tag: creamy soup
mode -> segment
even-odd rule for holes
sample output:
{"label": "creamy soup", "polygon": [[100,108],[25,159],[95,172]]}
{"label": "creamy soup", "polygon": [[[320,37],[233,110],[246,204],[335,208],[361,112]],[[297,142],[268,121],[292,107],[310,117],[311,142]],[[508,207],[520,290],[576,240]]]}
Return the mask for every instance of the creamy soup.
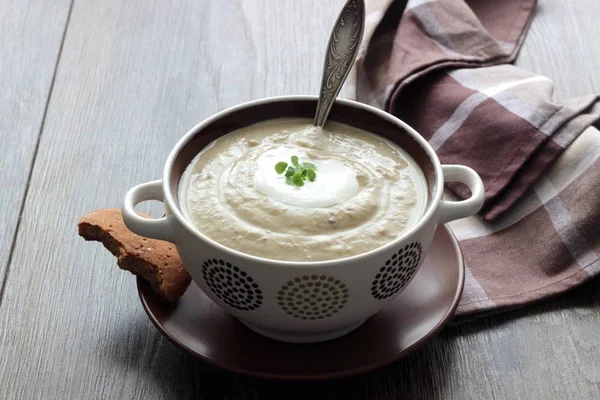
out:
{"label": "creamy soup", "polygon": [[214,141],[195,157],[182,176],[179,193],[184,214],[200,232],[218,243],[241,252],[270,259],[292,261],[312,261],[338,259],[367,252],[394,240],[419,219],[425,207],[426,189],[424,176],[412,158],[398,146],[383,138],[344,124],[329,121],[324,129],[314,127],[309,119],[287,118],[266,121],[234,131]]}

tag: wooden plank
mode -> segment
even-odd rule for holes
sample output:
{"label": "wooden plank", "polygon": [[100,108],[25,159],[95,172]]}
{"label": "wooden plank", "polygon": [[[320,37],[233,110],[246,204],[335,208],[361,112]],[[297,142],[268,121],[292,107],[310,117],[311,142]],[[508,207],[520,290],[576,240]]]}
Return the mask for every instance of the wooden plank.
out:
{"label": "wooden plank", "polygon": [[563,100],[578,96],[600,93],[600,76],[597,71],[600,64],[600,40],[597,17],[600,13],[600,2],[593,0],[539,0],[538,8],[530,31],[526,39],[516,64],[521,67],[548,77],[554,82],[556,98]]}
{"label": "wooden plank", "polygon": [[[331,22],[344,0],[329,1],[309,0],[183,1],[175,3],[156,0],[77,0],[74,6],[19,233],[14,259],[0,312],[0,398],[32,399],[179,398],[260,399],[499,399],[600,398],[600,381],[598,289],[593,283],[553,301],[447,329],[424,349],[385,369],[347,380],[315,384],[274,384],[218,371],[184,354],[164,339],[147,319],[136,296],[134,278],[115,268],[114,259],[98,244],[84,243],[75,233],[77,218],[96,207],[118,206],[125,191],[134,184],[159,177],[163,161],[174,142],[194,123],[218,110],[243,101],[275,94],[314,93],[320,80],[321,58]],[[590,45],[578,39],[593,37],[595,0],[573,2],[543,0],[520,61],[554,78],[564,76],[574,64],[562,64],[572,52],[585,52]],[[590,62],[563,84],[566,96],[583,94],[579,81],[591,82],[590,91],[600,91],[595,69]]]}
{"label": "wooden plank", "polygon": [[[119,205],[126,190],[135,184],[159,177],[166,156],[179,137],[203,118],[233,104],[270,95],[317,92],[322,65],[321,60],[331,25],[344,0],[330,1],[220,1],[78,0],[74,4],[45,126],[16,245],[11,272],[0,312],[0,390],[17,398],[131,398],[148,394],[149,398],[176,397],[177,388],[156,378],[155,385],[137,363],[140,355],[159,372],[164,369],[155,362],[172,364],[173,377],[181,377],[181,366],[174,364],[182,356],[161,338],[141,310],[132,276],[116,269],[114,258],[97,244],[86,243],[76,235],[77,218],[98,207]],[[139,333],[148,346],[132,352],[121,347],[129,343],[136,346]],[[167,358],[154,358],[160,348],[171,349]]]}
{"label": "wooden plank", "polygon": [[41,0],[0,0],[0,140],[4,150],[0,162],[0,203],[2,207],[0,214],[0,298],[3,294],[1,289],[25,192],[52,82],[70,6],[70,0],[59,0],[50,2]]}

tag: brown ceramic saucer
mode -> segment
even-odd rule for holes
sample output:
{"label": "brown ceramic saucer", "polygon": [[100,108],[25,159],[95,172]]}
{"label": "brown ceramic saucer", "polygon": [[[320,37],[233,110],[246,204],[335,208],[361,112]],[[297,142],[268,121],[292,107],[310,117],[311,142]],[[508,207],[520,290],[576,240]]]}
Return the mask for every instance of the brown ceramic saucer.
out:
{"label": "brown ceramic saucer", "polygon": [[392,304],[371,318],[358,329],[343,337],[331,341],[314,344],[288,344],[263,337],[251,331],[212,302],[193,282],[176,304],[167,304],[158,300],[144,280],[138,279],[138,290],[144,309],[158,329],[178,347],[216,366],[230,371],[262,378],[291,381],[312,381],[344,377],[364,372],[384,366],[407,355],[427,342],[448,322],[458,304],[464,284],[464,270],[462,256],[457,242],[449,227],[441,226],[435,233],[434,244],[418,273],[410,284]]}

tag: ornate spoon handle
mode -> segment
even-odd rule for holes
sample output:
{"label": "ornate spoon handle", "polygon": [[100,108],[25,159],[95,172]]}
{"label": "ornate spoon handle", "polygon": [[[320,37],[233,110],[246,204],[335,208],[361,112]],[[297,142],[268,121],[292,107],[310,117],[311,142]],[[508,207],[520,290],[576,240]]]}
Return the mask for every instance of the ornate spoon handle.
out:
{"label": "ornate spoon handle", "polygon": [[365,16],[365,7],[364,0],[348,0],[337,19],[329,39],[323,71],[323,75],[317,108],[313,125],[320,127],[324,126],[331,108],[345,81],[357,56],[364,30]]}

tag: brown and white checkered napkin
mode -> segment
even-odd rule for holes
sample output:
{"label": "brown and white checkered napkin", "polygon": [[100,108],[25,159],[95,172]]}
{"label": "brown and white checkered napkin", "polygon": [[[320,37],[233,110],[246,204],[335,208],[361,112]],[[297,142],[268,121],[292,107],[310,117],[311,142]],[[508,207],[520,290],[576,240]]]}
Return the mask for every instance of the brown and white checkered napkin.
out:
{"label": "brown and white checkered napkin", "polygon": [[[600,133],[592,125],[600,120],[600,103],[598,97],[591,95],[560,104],[552,100],[553,85],[549,79],[516,67],[510,63],[516,58],[535,10],[537,0],[370,0],[368,4],[367,28],[350,90],[358,100],[382,108],[404,120],[424,136],[437,152],[442,162],[467,165],[475,169],[483,179],[486,187],[486,199],[483,211],[478,216],[454,222],[451,226],[459,239],[466,263],[465,290],[456,314],[462,317],[479,315],[519,306],[563,292],[600,273]],[[463,186],[449,185],[449,196],[468,197]]]}

